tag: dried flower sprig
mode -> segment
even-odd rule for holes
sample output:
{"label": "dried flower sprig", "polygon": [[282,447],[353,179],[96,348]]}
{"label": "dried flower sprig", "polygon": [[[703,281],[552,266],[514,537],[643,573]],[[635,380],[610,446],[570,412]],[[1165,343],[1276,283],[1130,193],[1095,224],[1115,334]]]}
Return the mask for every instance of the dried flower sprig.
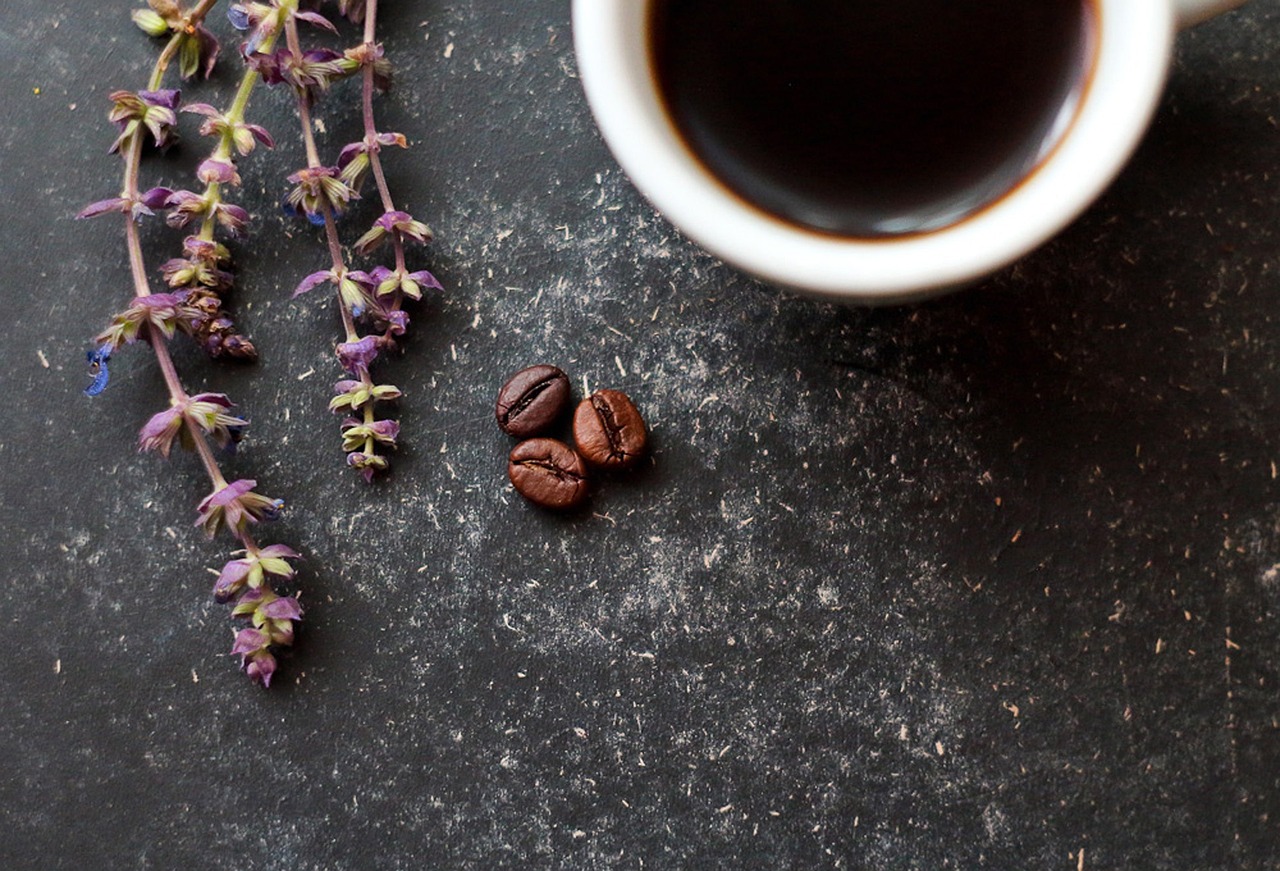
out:
{"label": "dried flower sprig", "polygon": [[[124,159],[124,184],[120,196],[86,206],[79,218],[119,212],[125,215],[126,245],[133,285],[133,300],[98,337],[88,356],[94,380],[86,392],[95,396],[108,385],[107,362],[121,346],[145,341],[151,346],[167,387],[170,407],[152,416],[139,433],[140,450],[155,450],[167,457],[175,440],[196,452],[214,489],[199,503],[197,523],[210,536],[225,527],[241,545],[240,557],[224,565],[213,594],[220,602],[233,602],[232,617],[248,618],[250,625],[236,632],[232,653],[241,657],[242,667],[253,680],[268,687],[276,668],[273,649],[293,644],[294,626],[303,616],[296,592],[288,595],[282,586],[295,578],[290,561],[300,556],[284,545],[258,546],[249,526],[277,517],[284,503],[257,493],[253,479],[225,480],[209,442],[233,448],[248,422],[231,413],[232,403],[225,395],[210,393],[187,394],[169,353],[168,342],[179,330],[190,332],[203,315],[185,290],[153,295],[148,282],[137,222],[163,205],[175,208],[186,199],[160,187],[141,193],[139,182],[141,156],[147,140],[162,148],[173,137],[180,92],[161,88],[173,57],[180,56],[180,73],[209,72],[217,55],[217,42],[202,25],[217,0],[202,0],[188,12],[175,0],[150,0],[149,9],[135,14],[135,20],[152,35],[171,34],[153,68],[147,89],[135,93],[118,91],[111,95],[113,109],[109,116],[120,132],[111,149]],[[201,260],[200,268],[220,268],[220,257],[212,264]]]}
{"label": "dried flower sprig", "polygon": [[[376,38],[377,0],[343,1],[339,11],[364,28],[362,43],[340,54],[326,49],[302,50],[298,36],[298,19],[335,31],[333,24],[313,14],[299,13],[284,21],[287,47],[273,67],[294,91],[308,165],[288,177],[293,187],[286,202],[291,209],[324,228],[331,267],[310,274],[297,285],[295,298],[325,283],[334,284],[345,338],[335,348],[336,356],[349,377],[336,382],[329,410],[348,415],[342,424],[343,450],[347,452],[347,463],[368,481],[388,467],[387,452],[395,447],[401,431],[397,421],[378,418],[374,405],[395,400],[403,394],[395,385],[374,383],[369,367],[381,352],[396,348],[396,339],[405,334],[410,319],[403,309],[404,299],[420,300],[425,289],[443,289],[434,276],[426,270],[409,271],[404,252],[407,242],[424,244],[433,238],[429,227],[395,206],[379,158],[383,147],[408,147],[403,134],[378,131],[373,112],[374,91],[388,87],[390,67]],[[336,166],[326,166],[320,160],[312,128],[311,111],[316,99],[336,78],[360,72],[362,79],[363,138],[342,148]],[[351,269],[344,257],[335,221],[347,210],[370,173],[374,178],[384,212],[354,245],[358,254],[367,255],[389,240],[393,254],[393,268],[381,265],[368,272]],[[361,336],[356,324],[365,323],[372,332]]]}

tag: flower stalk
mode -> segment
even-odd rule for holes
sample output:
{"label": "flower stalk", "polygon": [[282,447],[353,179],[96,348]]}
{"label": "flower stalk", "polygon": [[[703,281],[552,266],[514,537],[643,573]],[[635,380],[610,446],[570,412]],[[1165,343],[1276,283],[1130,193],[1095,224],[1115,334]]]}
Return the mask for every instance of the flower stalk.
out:
{"label": "flower stalk", "polygon": [[[323,230],[331,265],[304,278],[294,292],[295,298],[325,283],[333,284],[344,338],[334,351],[347,376],[336,383],[329,410],[347,414],[342,425],[342,443],[348,463],[368,481],[389,467],[387,453],[396,447],[401,429],[396,421],[379,417],[375,406],[398,399],[402,394],[395,385],[374,382],[369,366],[383,352],[396,348],[396,339],[405,334],[410,319],[403,308],[404,299],[421,299],[424,289],[443,289],[433,275],[425,270],[410,272],[406,265],[405,248],[407,240],[424,244],[432,239],[430,228],[395,207],[381,162],[380,149],[393,145],[408,147],[404,135],[378,131],[372,106],[375,90],[389,87],[389,69],[382,46],[376,42],[377,0],[342,3],[339,10],[352,21],[363,24],[363,42],[341,54],[327,49],[303,50],[298,31],[298,20],[336,31],[332,24],[312,13],[296,13],[285,18],[286,56],[280,60],[281,78],[293,88],[307,165],[288,177],[293,186],[287,204]],[[312,112],[315,101],[337,77],[361,73],[363,138],[343,148],[334,167],[321,161],[313,130]],[[351,268],[344,255],[337,223],[371,173],[384,211],[370,230],[355,242],[355,251],[363,257],[390,240],[393,266],[379,266],[368,272]],[[361,335],[360,324],[367,325],[369,332]]]}
{"label": "flower stalk", "polygon": [[168,342],[178,330],[191,333],[204,315],[187,290],[156,294],[150,288],[137,222],[163,205],[175,209],[185,198],[159,187],[142,194],[139,183],[141,156],[148,139],[161,148],[173,137],[180,92],[162,89],[165,74],[177,56],[183,77],[210,72],[218,54],[217,42],[204,27],[204,20],[218,0],[202,0],[187,12],[177,0],[150,0],[148,9],[135,13],[134,20],[153,37],[170,33],[143,92],[114,92],[111,118],[120,132],[113,147],[125,160],[121,196],[87,206],[78,217],[90,217],[116,211],[125,215],[125,239],[134,299],[98,337],[89,359],[94,380],[86,392],[95,396],[107,386],[107,362],[121,346],[145,341],[152,349],[166,385],[170,407],[152,416],[139,433],[140,450],[155,450],[167,457],[175,441],[197,453],[213,490],[199,503],[197,522],[211,537],[224,527],[240,545],[242,557],[227,565],[247,563],[260,569],[226,581],[226,565],[214,590],[219,601],[233,602],[232,616],[249,619],[249,627],[236,632],[232,653],[240,656],[243,669],[258,683],[268,687],[277,666],[273,651],[293,643],[294,625],[303,615],[296,594],[282,595],[282,587],[295,578],[290,562],[300,555],[283,545],[258,546],[249,526],[277,517],[284,503],[257,493],[255,480],[226,481],[209,441],[233,449],[248,422],[230,413],[234,405],[222,394],[186,392],[170,354]]}

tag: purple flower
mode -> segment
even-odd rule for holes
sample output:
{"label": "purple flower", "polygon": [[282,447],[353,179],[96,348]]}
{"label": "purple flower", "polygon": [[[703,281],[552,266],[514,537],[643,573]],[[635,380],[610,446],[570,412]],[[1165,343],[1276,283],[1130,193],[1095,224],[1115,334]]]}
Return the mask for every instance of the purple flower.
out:
{"label": "purple flower", "polygon": [[406,212],[394,210],[386,212],[376,220],[372,228],[356,241],[355,248],[359,253],[366,255],[373,251],[391,234],[402,244],[410,240],[424,245],[434,237],[428,225],[414,219]]}
{"label": "purple flower", "polygon": [[260,73],[264,82],[269,85],[289,83],[301,99],[309,103],[314,100],[317,93],[328,89],[333,81],[357,70],[358,66],[336,51],[326,48],[313,48],[298,55],[284,47],[269,53],[256,53],[255,45],[248,53],[242,51],[248,64]]}
{"label": "purple flower", "polygon": [[184,258],[173,258],[163,264],[161,270],[167,284],[174,288],[207,288],[219,293],[230,289],[234,278],[230,272],[219,267],[229,262],[230,255],[226,247],[216,242],[203,240],[196,236],[188,236],[184,243]]}
{"label": "purple flower", "polygon": [[170,144],[173,129],[177,122],[176,110],[180,100],[180,91],[171,89],[133,92],[120,90],[109,95],[114,106],[108,116],[120,132],[110,150],[114,152],[122,150],[124,143],[134,135],[140,125],[146,127],[158,148]]}
{"label": "purple flower", "polygon": [[250,678],[262,684],[264,688],[269,686],[272,676],[276,669],[276,660],[268,650],[272,640],[267,633],[255,628],[248,627],[237,631],[231,654],[241,656],[241,665]]}
{"label": "purple flower", "polygon": [[76,219],[83,219],[113,212],[128,214],[136,220],[144,216],[150,216],[164,206],[172,191],[162,186],[148,190],[135,198],[118,197],[101,200],[88,205],[76,215]]}
{"label": "purple flower", "polygon": [[260,610],[265,616],[273,620],[283,620],[294,621],[302,619],[302,610],[296,597],[291,596],[278,598],[264,605]]}
{"label": "purple flower", "polygon": [[371,276],[376,285],[376,294],[381,297],[398,292],[417,301],[421,299],[423,289],[443,290],[443,286],[433,274],[425,270],[421,270],[407,273],[400,269],[392,270],[384,266],[379,266],[372,269]]}
{"label": "purple flower", "polygon": [[244,155],[250,154],[258,143],[274,149],[274,141],[266,129],[260,125],[241,122],[232,124],[223,113],[207,103],[196,103],[185,106],[181,111],[204,116],[205,120],[201,124],[199,131],[201,135],[221,137],[229,133],[238,153]]}
{"label": "purple flower", "polygon": [[400,431],[400,425],[395,420],[379,420],[366,423],[350,418],[343,423],[343,449],[348,452],[359,451],[363,448],[365,453],[371,453],[370,448],[374,442],[390,447],[394,447]]}
{"label": "purple flower", "polygon": [[183,408],[176,405],[152,416],[139,432],[139,451],[157,450],[167,459],[174,441],[182,431],[183,423]]}
{"label": "purple flower", "polygon": [[340,151],[336,166],[340,171],[340,178],[355,190],[359,190],[371,165],[370,153],[379,151],[384,146],[397,145],[402,148],[407,147],[407,141],[402,133],[380,133],[371,138],[348,144]]}
{"label": "purple flower", "polygon": [[238,560],[227,563],[214,591],[215,597],[224,603],[240,592],[246,585],[249,589],[238,604],[233,616],[244,616],[252,612],[265,594],[265,580],[268,576],[290,581],[295,575],[295,571],[288,561],[300,559],[301,555],[284,545],[272,545]]}
{"label": "purple flower", "polygon": [[383,444],[394,445],[400,433],[400,426],[398,422],[393,420],[379,420],[365,425],[375,440]]}
{"label": "purple flower", "polygon": [[202,393],[190,397],[184,407],[184,415],[224,448],[231,446],[238,442],[248,421],[226,413],[235,406],[224,394],[210,393]]}
{"label": "purple flower", "polygon": [[370,276],[362,271],[351,271],[342,275],[338,283],[340,299],[344,305],[351,309],[353,316],[361,317],[372,298],[373,282]]}
{"label": "purple flower", "polygon": [[266,634],[255,628],[247,627],[240,630],[236,635],[231,654],[247,655],[266,648],[268,641]]}
{"label": "purple flower", "polygon": [[294,185],[286,200],[289,207],[310,217],[319,217],[322,221],[326,212],[333,216],[343,214],[350,200],[358,196],[350,186],[338,178],[338,169],[330,167],[306,167],[290,175],[287,180]]}
{"label": "purple flower", "polygon": [[265,520],[269,521],[277,518],[284,505],[283,501],[268,498],[253,491],[257,481],[249,479],[241,479],[223,486],[210,494],[199,504],[196,525],[203,527],[211,538],[223,524],[236,532],[242,532],[249,524]]}
{"label": "purple flower", "polygon": [[370,385],[361,381],[349,380],[342,380],[333,385],[336,394],[330,402],[329,409],[335,412],[346,410],[355,411],[359,409],[372,399],[379,401],[389,401],[399,398],[402,394],[398,387],[390,384]]}
{"label": "purple flower", "polygon": [[221,604],[225,604],[235,597],[243,588],[251,571],[255,564],[247,559],[237,559],[229,561],[225,564],[215,584],[213,593],[215,600]]}
{"label": "purple flower", "polygon": [[347,454],[347,465],[360,472],[366,482],[371,483],[376,473],[385,471],[389,465],[385,457],[358,451]]}
{"label": "purple flower", "polygon": [[369,364],[377,357],[380,347],[380,339],[375,336],[366,336],[356,341],[339,344],[336,348],[336,354],[343,368],[354,376],[367,375]]}
{"label": "purple flower", "polygon": [[344,57],[354,69],[370,68],[373,74],[373,84],[378,89],[384,91],[390,87],[391,81],[391,65],[385,58],[383,48],[381,44],[366,42],[344,51]]}
{"label": "purple flower", "polygon": [[90,373],[93,377],[91,384],[83,390],[86,396],[97,396],[106,388],[109,379],[108,362],[114,349],[109,345],[105,344],[86,352]]}
{"label": "purple flower", "polygon": [[193,27],[186,26],[179,49],[179,70],[181,78],[188,79],[199,73],[206,79],[211,75],[220,52],[220,41],[201,22]]}
{"label": "purple flower", "polygon": [[231,234],[237,237],[241,236],[249,220],[249,213],[242,207],[228,203],[222,202],[215,205],[214,216],[218,223]]}
{"label": "purple flower", "polygon": [[246,674],[253,680],[259,683],[265,688],[270,686],[271,679],[277,667],[276,659],[268,652],[261,651],[247,658],[247,662],[242,662]]}
{"label": "purple flower", "polygon": [[131,201],[124,197],[115,197],[94,202],[85,207],[76,215],[77,220],[95,217],[113,212],[130,213],[132,206]]}
{"label": "purple flower", "polygon": [[176,228],[184,227],[194,220],[201,219],[208,213],[211,206],[210,202],[206,197],[187,190],[179,190],[171,193],[164,203],[170,210],[166,220],[169,226]]}
{"label": "purple flower", "polygon": [[97,341],[114,349],[126,344],[131,344],[146,334],[146,330],[157,329],[165,338],[171,338],[178,328],[189,331],[197,313],[184,303],[187,295],[183,292],[154,294],[135,298],[126,310],[117,314],[107,328],[96,337]]}
{"label": "purple flower", "polygon": [[181,3],[152,0],[150,9],[136,10],[132,15],[134,22],[151,37],[161,37],[172,33],[179,38],[178,50],[180,75],[186,80],[200,71],[207,79],[215,64],[220,48],[219,40],[200,22],[191,23]]}
{"label": "purple flower", "polygon": [[197,177],[207,185],[212,183],[239,185],[241,180],[233,162],[209,158],[200,163],[196,171]]}
{"label": "purple flower", "polygon": [[259,555],[268,573],[278,575],[282,577],[292,577],[293,573],[287,563],[283,563],[281,568],[275,568],[265,565],[268,560],[302,559],[302,555],[288,546],[281,544],[274,544],[260,550]]}

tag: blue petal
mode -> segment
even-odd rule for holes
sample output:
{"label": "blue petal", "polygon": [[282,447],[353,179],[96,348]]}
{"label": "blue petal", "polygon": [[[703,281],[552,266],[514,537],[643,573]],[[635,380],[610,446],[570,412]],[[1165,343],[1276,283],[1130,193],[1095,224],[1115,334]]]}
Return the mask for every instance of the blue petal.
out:
{"label": "blue petal", "polygon": [[93,380],[89,386],[85,388],[84,393],[88,396],[98,396],[106,387],[109,380],[109,373],[107,363],[110,358],[112,349],[110,345],[103,345],[98,348],[86,351],[86,357],[90,367],[90,372],[93,376]]}
{"label": "blue petal", "polygon": [[238,4],[232,6],[228,9],[227,16],[232,26],[239,31],[244,31],[248,29],[250,25],[249,15],[247,10]]}
{"label": "blue petal", "polygon": [[307,217],[311,224],[315,226],[323,226],[325,223],[325,219],[323,215],[319,213],[307,213]]}

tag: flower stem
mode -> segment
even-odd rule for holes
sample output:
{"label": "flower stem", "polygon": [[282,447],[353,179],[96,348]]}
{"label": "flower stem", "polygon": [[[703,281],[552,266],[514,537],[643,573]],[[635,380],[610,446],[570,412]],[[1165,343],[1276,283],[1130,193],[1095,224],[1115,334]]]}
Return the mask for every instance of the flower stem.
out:
{"label": "flower stem", "polygon": [[[146,297],[151,295],[137,222],[131,213],[126,213],[126,242],[135,297]],[[171,403],[177,405],[188,399],[169,352],[167,340],[158,330],[147,329],[148,338],[165,381]],[[125,167],[122,197],[135,201],[139,194],[139,175],[145,133],[141,125],[136,125],[130,138],[125,156]],[[221,472],[205,434],[191,419],[187,418],[185,422],[207,474],[215,488],[225,487],[227,483]],[[155,62],[148,84],[147,90],[159,90],[163,83],[165,75],[186,34],[186,30],[179,30],[168,41]],[[193,27],[200,24],[219,0],[202,0],[185,18],[184,26]]]}

